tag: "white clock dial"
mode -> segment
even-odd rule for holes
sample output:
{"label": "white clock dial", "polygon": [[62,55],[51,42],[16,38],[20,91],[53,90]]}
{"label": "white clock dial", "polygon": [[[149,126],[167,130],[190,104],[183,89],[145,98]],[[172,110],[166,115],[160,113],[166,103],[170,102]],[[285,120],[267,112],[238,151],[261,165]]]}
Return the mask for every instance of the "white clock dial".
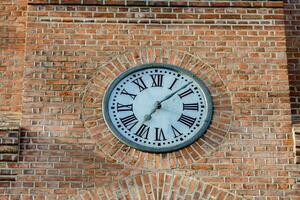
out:
{"label": "white clock dial", "polygon": [[198,79],[189,72],[178,67],[170,65],[160,64],[148,64],[128,70],[115,79],[106,92],[103,104],[104,119],[115,136],[128,145],[143,151],[156,152],[166,152],[179,149],[190,144],[200,137],[208,127],[212,114],[212,107],[211,98],[207,88],[202,81]]}

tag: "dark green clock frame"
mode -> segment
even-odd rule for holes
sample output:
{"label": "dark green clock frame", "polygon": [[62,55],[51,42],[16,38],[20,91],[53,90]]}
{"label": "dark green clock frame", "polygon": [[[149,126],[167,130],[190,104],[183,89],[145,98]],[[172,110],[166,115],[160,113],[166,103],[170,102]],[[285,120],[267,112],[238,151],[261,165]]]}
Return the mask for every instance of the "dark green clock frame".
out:
{"label": "dark green clock frame", "polygon": [[[113,81],[108,87],[103,98],[102,105],[102,110],[105,121],[111,131],[114,135],[116,137],[121,141],[127,145],[136,149],[146,152],[160,153],[164,153],[173,151],[181,149],[193,143],[203,135],[209,127],[212,119],[213,113],[213,109],[212,98],[208,88],[203,81],[196,77],[194,74],[187,70],[177,66],[168,64],[156,63],[152,63],[148,64],[144,64],[129,69],[125,71],[115,79]],[[207,108],[207,114],[203,125],[200,129],[194,136],[187,140],[175,146],[169,147],[161,147],[155,148],[141,145],[130,140],[123,136],[123,134],[119,132],[114,125],[111,120],[109,114],[109,108],[108,104],[109,102],[109,98],[113,90],[121,80],[122,80],[126,77],[131,74],[149,68],[163,68],[174,71],[180,74],[183,74],[188,76],[192,79],[199,85],[203,92],[205,97]]]}

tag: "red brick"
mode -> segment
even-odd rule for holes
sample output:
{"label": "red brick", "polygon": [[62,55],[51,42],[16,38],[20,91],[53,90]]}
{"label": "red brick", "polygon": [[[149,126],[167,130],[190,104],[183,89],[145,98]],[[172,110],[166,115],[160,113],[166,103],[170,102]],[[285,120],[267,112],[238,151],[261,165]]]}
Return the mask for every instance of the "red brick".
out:
{"label": "red brick", "polygon": [[[286,2],[285,15],[282,1],[215,1],[109,1],[31,0],[28,7],[25,1],[14,1],[6,0],[1,3],[0,37],[4,39],[0,47],[0,112],[22,112],[22,128],[19,163],[0,163],[1,168],[17,175],[17,179],[4,184],[12,199],[35,194],[35,199],[51,198],[60,199],[70,196],[95,199],[99,193],[103,199],[110,199],[119,191],[127,198],[154,199],[168,198],[167,193],[175,199],[189,199],[193,197],[205,200],[209,192],[215,199],[235,198],[225,190],[251,199],[287,199],[289,195],[297,196],[295,182],[296,170],[292,168],[295,158],[294,146],[298,140],[291,132],[291,116],[295,122],[299,114],[298,50],[297,43],[298,7]],[[186,148],[176,152],[161,154],[144,153],[123,145],[114,137],[106,126],[101,113],[101,101],[107,85],[122,71],[132,66],[149,62],[161,62],[175,64],[190,70],[203,80],[209,87],[214,100],[214,114],[212,123],[205,136]],[[87,5],[41,5],[37,4],[82,4]],[[4,159],[13,158],[7,154]],[[292,110],[289,102],[290,95]]]}

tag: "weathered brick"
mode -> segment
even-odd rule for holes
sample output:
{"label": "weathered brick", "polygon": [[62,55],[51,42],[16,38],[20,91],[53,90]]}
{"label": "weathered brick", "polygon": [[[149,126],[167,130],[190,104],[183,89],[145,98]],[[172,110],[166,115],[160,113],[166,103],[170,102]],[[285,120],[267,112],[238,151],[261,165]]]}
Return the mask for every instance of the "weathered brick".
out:
{"label": "weathered brick", "polygon": [[[295,1],[245,1],[132,1],[122,0],[114,1],[78,0],[37,0],[21,1],[4,0],[1,5],[0,37],[4,39],[0,46],[0,86],[0,112],[22,112],[22,131],[20,143],[20,155],[18,163],[1,162],[0,166],[4,173],[18,174],[16,181],[3,179],[3,188],[8,188],[11,198],[27,198],[34,193],[36,199],[43,199],[46,193],[48,198],[62,199],[69,195],[84,199],[111,198],[119,195],[125,198],[172,199],[240,199],[224,190],[253,199],[273,199],[298,197],[295,177],[300,175],[292,166],[295,158],[293,151],[299,137],[293,137],[291,130],[291,115],[295,123],[299,114],[299,85],[297,36],[298,32],[298,8]],[[130,67],[149,62],[159,62],[175,64],[192,71],[208,85],[213,96],[214,114],[212,124],[204,137],[188,147],[179,151],[165,154],[153,154],[140,152],[122,144],[110,133],[102,117],[101,102],[107,85],[122,71]],[[18,144],[18,139],[4,139],[2,144]],[[8,154],[0,159],[17,161],[17,157]],[[11,137],[17,138],[17,134],[12,132]],[[289,100],[291,95],[292,116]],[[201,181],[215,184],[211,186]]]}

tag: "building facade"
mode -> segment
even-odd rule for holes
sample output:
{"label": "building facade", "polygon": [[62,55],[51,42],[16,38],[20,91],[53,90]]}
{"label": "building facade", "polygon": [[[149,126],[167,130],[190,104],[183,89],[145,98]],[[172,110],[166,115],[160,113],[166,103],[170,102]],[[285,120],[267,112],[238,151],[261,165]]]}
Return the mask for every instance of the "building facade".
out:
{"label": "building facade", "polygon": [[[300,170],[299,166],[300,144],[300,4],[299,0],[273,1],[252,1],[140,0],[136,1],[120,0],[4,0],[0,2],[0,89],[0,199],[256,199],[300,199]],[[194,143],[183,149],[168,153],[146,153],[127,146],[114,137],[103,119],[102,100],[106,88],[119,74],[132,67],[148,63],[161,63],[177,65],[194,73],[207,84],[213,98],[214,115],[210,126],[204,135]]]}

